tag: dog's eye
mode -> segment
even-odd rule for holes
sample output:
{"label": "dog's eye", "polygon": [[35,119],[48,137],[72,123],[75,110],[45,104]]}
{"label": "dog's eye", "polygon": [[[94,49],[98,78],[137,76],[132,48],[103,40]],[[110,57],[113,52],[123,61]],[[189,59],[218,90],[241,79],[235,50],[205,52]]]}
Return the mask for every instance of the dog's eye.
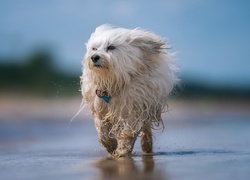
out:
{"label": "dog's eye", "polygon": [[116,47],[112,45],[111,45],[107,47],[107,51],[110,51],[116,49]]}
{"label": "dog's eye", "polygon": [[93,47],[92,49],[93,51],[97,51],[97,48]]}

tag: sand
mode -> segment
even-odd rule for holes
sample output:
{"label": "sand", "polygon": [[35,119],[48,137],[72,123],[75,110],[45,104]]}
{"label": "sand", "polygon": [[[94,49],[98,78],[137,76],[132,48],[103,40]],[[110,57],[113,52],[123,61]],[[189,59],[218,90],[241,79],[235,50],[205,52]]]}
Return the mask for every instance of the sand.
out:
{"label": "sand", "polygon": [[[126,179],[130,180],[135,179],[193,179],[216,179],[220,180],[237,179],[250,179],[250,114],[247,106],[240,111],[233,111],[232,104],[227,107],[217,104],[205,104],[203,109],[202,103],[198,105],[190,102],[173,102],[172,107],[180,109],[174,110],[164,117],[166,127],[164,131],[156,131],[154,134],[154,155],[144,155],[141,153],[139,143],[135,143],[134,154],[131,158],[122,158],[118,160],[114,160],[103,150],[98,142],[96,132],[92,120],[87,111],[83,111],[70,125],[68,125],[70,118],[77,110],[79,102],[75,101],[44,101],[37,105],[37,101],[29,107],[21,107],[18,112],[18,103],[13,104],[1,101],[2,113],[0,117],[0,179],[7,180],[17,179],[21,180],[34,179],[40,180],[49,179],[101,179]],[[27,111],[32,108],[37,109],[37,113]],[[56,110],[52,108],[51,102],[55,104]],[[67,112],[67,105],[70,106]]]}

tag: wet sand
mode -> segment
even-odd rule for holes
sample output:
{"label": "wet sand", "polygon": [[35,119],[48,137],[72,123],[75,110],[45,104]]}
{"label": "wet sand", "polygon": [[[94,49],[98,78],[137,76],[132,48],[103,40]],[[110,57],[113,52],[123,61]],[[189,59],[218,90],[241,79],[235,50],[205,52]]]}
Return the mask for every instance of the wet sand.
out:
{"label": "wet sand", "polygon": [[[154,135],[154,155],[142,155],[138,141],[135,145],[133,157],[114,160],[103,150],[98,142],[94,126],[90,116],[86,115],[88,112],[82,112],[68,127],[69,117],[73,114],[67,115],[63,114],[67,108],[63,109],[61,113],[50,117],[48,114],[29,114],[15,115],[8,116],[2,112],[0,122],[0,171],[1,179],[5,180],[20,179],[20,180],[35,179],[41,180],[46,179],[101,179],[130,179],[149,179],[218,179],[222,180],[231,179],[250,179],[250,114],[247,107],[243,108],[242,112],[223,107],[219,110],[215,107],[203,112],[201,106],[193,107],[189,106],[189,110],[182,108],[188,104],[178,103],[174,103],[174,107],[181,107],[180,109],[163,117],[166,125],[164,132],[156,131]],[[197,107],[201,108],[197,112]]]}

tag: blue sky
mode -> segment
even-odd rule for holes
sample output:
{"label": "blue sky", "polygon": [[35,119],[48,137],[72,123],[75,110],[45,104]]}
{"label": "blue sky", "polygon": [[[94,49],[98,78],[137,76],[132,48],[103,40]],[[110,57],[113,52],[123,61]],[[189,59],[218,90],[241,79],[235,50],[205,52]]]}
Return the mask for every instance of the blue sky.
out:
{"label": "blue sky", "polygon": [[158,1],[140,0],[136,1],[132,0],[117,1],[107,0],[70,0],[45,0],[41,1],[27,0],[23,1],[19,0],[1,0],[0,5],[0,57],[8,56],[21,57],[28,54],[37,47],[42,46],[46,46],[54,52],[58,59],[57,64],[58,68],[66,71],[77,72],[81,71],[81,61],[85,52],[85,43],[91,33],[100,24],[107,23],[128,28],[140,27],[144,29],[152,31],[166,38],[173,47],[172,52],[177,52],[176,58],[179,66],[181,67],[183,76],[216,85],[229,85],[233,86],[242,85],[250,85],[250,1],[246,0],[188,0],[166,0]]}

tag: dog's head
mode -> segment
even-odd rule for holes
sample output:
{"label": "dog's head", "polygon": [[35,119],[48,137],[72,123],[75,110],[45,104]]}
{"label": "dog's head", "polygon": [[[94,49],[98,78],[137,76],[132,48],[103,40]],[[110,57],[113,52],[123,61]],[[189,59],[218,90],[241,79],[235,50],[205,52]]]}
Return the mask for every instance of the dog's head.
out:
{"label": "dog's head", "polygon": [[102,88],[103,88],[115,91],[114,88],[118,89],[125,84],[130,83],[133,77],[141,77],[150,76],[148,73],[156,71],[156,68],[160,67],[164,58],[162,56],[167,56],[165,49],[169,47],[162,38],[150,32],[144,31],[140,29],[127,29],[115,27],[108,25],[102,25],[97,27],[95,31],[91,36],[86,45],[87,51],[83,60],[84,70],[88,72],[88,78],[91,78],[94,83]]}
{"label": "dog's head", "polygon": [[114,74],[125,75],[123,76],[140,74],[148,68],[157,64],[152,57],[157,55],[160,53],[164,53],[163,49],[168,48],[162,38],[152,33],[146,32],[142,30],[138,29],[128,30],[130,29],[119,28],[113,27],[109,25],[102,25],[97,27],[95,31],[91,36],[89,40],[86,45],[87,51],[85,56],[84,63],[87,67],[95,73],[104,75],[108,73]]}

